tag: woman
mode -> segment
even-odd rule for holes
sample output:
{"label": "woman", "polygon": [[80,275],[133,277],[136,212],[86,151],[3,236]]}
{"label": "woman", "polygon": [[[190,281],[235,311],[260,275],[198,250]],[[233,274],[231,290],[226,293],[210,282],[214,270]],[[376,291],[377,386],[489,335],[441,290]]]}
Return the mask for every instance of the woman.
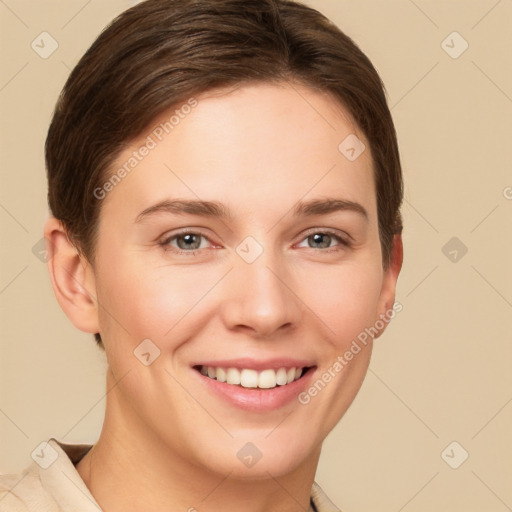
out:
{"label": "woman", "polygon": [[95,446],[66,444],[55,439],[41,444],[23,475],[2,476],[0,510],[81,511],[172,510],[327,511],[336,509],[314,480],[323,440],[345,413],[360,388],[368,367],[373,342],[396,312],[395,287],[402,261],[401,224],[402,179],[396,135],[381,82],[372,64],[347,36],[315,10],[289,0],[148,0],[123,13],[102,33],[71,73],[57,104],[47,138],[46,151],[51,217],[45,225],[50,276],[59,305],[78,329],[94,334],[108,361],[106,416],[101,434]]}

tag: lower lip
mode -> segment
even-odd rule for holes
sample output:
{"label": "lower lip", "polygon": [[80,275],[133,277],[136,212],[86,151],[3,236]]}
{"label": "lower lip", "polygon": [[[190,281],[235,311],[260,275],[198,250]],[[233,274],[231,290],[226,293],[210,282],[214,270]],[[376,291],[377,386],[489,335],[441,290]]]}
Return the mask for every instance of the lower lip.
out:
{"label": "lower lip", "polygon": [[308,386],[314,372],[314,368],[310,368],[301,378],[289,384],[268,389],[252,388],[246,388],[221,382],[203,375],[199,372],[194,370],[205,385],[216,394],[224,399],[232,405],[238,408],[246,410],[260,412],[276,410],[282,407],[297,398],[300,393]]}

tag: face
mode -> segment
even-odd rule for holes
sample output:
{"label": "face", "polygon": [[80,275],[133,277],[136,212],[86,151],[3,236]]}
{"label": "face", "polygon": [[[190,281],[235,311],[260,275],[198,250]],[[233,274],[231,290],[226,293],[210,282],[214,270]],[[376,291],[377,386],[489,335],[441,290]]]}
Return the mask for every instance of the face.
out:
{"label": "face", "polygon": [[[95,293],[99,302],[98,319],[110,368],[120,383],[109,396],[111,421],[128,425],[127,434],[212,471],[248,478],[283,475],[318,455],[321,442],[346,411],[359,389],[367,369],[372,346],[371,336],[360,335],[377,323],[393,304],[396,276],[383,269],[378,230],[376,197],[369,143],[341,107],[329,97],[299,86],[258,84],[198,97],[188,105],[163,114],[146,132],[119,156],[114,171],[126,167],[121,179],[104,187],[94,268]],[[340,151],[339,144],[349,135],[356,136],[367,148],[354,160],[352,151]]]}

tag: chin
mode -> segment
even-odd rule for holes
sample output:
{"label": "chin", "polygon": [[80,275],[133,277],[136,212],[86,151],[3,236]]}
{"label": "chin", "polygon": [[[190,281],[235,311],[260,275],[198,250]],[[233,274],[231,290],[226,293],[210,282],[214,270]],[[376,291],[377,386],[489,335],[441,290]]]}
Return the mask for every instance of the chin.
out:
{"label": "chin", "polygon": [[321,448],[311,444],[311,437],[300,436],[295,432],[282,432],[278,435],[271,434],[267,431],[255,433],[251,436],[246,432],[242,435],[231,438],[222,444],[218,439],[216,443],[200,444],[206,448],[198,453],[199,465],[223,476],[229,474],[231,478],[241,480],[262,480],[271,477],[277,478],[282,477],[295,471],[303,464],[319,457]]}

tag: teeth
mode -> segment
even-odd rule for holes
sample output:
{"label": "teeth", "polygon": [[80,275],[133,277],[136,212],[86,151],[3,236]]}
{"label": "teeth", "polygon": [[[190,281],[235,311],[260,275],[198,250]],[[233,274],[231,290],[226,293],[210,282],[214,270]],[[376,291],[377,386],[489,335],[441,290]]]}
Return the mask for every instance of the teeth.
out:
{"label": "teeth", "polygon": [[249,388],[253,388],[258,387],[258,372],[254,370],[247,369],[243,369],[241,372],[240,383],[242,387]]}
{"label": "teeth", "polygon": [[245,369],[214,367],[200,366],[200,373],[213,379],[233,385],[240,385],[245,388],[252,388],[269,389],[288,384],[300,378],[303,372],[303,368],[298,367],[294,367],[287,369],[283,367],[277,370],[271,369],[267,369],[260,372],[252,369]]}
{"label": "teeth", "polygon": [[258,377],[258,387],[265,389],[272,388],[276,387],[277,376],[275,370],[269,369],[261,372]]}
{"label": "teeth", "polygon": [[217,368],[216,375],[216,379],[220,382],[226,382],[227,378],[226,372],[224,368]]}
{"label": "teeth", "polygon": [[226,381],[228,384],[237,385],[241,383],[241,379],[240,372],[238,369],[234,368],[228,368],[226,374]]}
{"label": "teeth", "polygon": [[285,368],[280,368],[276,373],[276,381],[277,385],[285,385],[288,383],[287,376],[287,372]]}

